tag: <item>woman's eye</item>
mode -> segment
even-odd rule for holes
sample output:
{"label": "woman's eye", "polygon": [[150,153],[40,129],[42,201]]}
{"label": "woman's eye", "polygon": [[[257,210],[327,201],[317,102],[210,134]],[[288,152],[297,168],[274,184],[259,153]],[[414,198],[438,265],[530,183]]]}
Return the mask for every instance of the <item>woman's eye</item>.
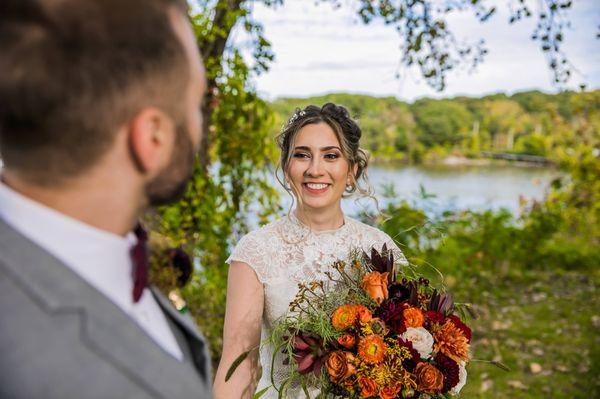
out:
{"label": "woman's eye", "polygon": [[326,154],[325,157],[327,159],[335,159],[339,158],[339,155],[335,153],[329,153],[331,154]]}
{"label": "woman's eye", "polygon": [[296,153],[292,156],[294,156],[294,158],[307,158],[309,157],[308,154],[304,153]]}

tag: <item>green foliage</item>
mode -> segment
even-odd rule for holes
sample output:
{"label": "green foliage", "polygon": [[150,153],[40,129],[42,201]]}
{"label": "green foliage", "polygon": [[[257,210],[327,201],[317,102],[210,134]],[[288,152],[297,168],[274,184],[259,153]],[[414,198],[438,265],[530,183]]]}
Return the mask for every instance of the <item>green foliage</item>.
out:
{"label": "green foliage", "polygon": [[472,125],[472,118],[466,107],[459,103],[451,101],[418,100],[412,107],[417,122],[420,129],[419,139],[425,146],[430,147],[436,145],[459,144]]}

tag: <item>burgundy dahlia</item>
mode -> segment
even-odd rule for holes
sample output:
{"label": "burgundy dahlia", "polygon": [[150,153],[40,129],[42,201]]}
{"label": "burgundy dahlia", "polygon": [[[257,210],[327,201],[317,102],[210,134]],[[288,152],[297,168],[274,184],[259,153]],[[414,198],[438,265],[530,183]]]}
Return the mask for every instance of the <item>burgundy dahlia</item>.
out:
{"label": "burgundy dahlia", "polygon": [[389,295],[390,299],[399,302],[406,302],[413,306],[419,306],[418,296],[418,284],[414,281],[406,281],[402,280],[405,282],[399,283],[397,282],[390,285],[389,290]]}
{"label": "burgundy dahlia", "polygon": [[450,315],[452,316],[448,316],[448,317],[457,328],[463,332],[469,343],[471,342],[472,334],[472,332],[470,328],[461,321],[459,317],[455,315]]}
{"label": "burgundy dahlia", "polygon": [[405,340],[401,338],[398,338],[397,341],[400,346],[407,348],[411,355],[411,357],[402,361],[404,368],[408,371],[412,373],[414,370],[417,364],[421,361],[420,358],[419,352],[413,348],[412,342]]}
{"label": "burgundy dahlia", "polygon": [[392,301],[387,301],[380,306],[375,312],[375,314],[378,318],[382,319],[391,331],[398,335],[403,334],[406,330],[405,319],[404,321],[403,311],[406,307],[405,304]]}
{"label": "burgundy dahlia", "polygon": [[450,391],[453,387],[457,385],[459,381],[459,367],[457,363],[453,360],[446,356],[440,353],[435,357],[435,367],[440,370],[444,377],[442,392],[443,393]]}
{"label": "burgundy dahlia", "polygon": [[193,269],[192,262],[188,254],[181,248],[172,248],[168,250],[168,255],[171,261],[173,268],[178,272],[177,281],[177,285],[181,287],[185,286],[190,279],[192,275]]}
{"label": "burgundy dahlia", "polygon": [[445,320],[445,316],[441,313],[436,311],[428,310],[429,311],[425,311],[426,322],[429,323],[426,325],[430,325],[430,323],[435,323],[442,324]]}

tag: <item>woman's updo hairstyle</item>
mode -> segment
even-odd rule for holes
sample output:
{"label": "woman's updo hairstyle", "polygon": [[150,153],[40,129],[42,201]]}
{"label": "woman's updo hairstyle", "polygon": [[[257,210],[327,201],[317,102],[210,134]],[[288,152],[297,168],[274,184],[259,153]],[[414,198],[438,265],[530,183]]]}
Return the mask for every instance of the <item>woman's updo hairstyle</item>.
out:
{"label": "woman's updo hairstyle", "polygon": [[[280,166],[286,176],[292,158],[295,138],[299,131],[305,126],[312,124],[325,123],[332,128],[338,139],[344,158],[348,161],[350,170],[351,184],[346,187],[346,194],[349,195],[358,192],[364,196],[372,197],[366,174],[366,170],[369,161],[369,157],[366,151],[360,148],[359,144],[362,133],[360,127],[350,116],[348,111],[345,107],[331,103],[327,103],[321,107],[310,105],[303,109],[297,108],[275,140],[281,151]],[[290,187],[284,184],[284,188],[290,192]],[[359,183],[359,179],[364,183],[364,188]],[[355,165],[357,166],[356,174],[353,173]]]}

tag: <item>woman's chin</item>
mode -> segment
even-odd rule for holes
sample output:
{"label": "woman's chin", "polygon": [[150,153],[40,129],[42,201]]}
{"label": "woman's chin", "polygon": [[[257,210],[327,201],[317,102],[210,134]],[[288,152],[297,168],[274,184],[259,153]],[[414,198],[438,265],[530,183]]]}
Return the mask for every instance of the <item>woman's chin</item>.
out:
{"label": "woman's chin", "polygon": [[325,198],[309,198],[305,197],[302,199],[302,203],[305,208],[315,211],[319,211],[324,210],[333,206],[334,205],[334,201],[323,199]]}

